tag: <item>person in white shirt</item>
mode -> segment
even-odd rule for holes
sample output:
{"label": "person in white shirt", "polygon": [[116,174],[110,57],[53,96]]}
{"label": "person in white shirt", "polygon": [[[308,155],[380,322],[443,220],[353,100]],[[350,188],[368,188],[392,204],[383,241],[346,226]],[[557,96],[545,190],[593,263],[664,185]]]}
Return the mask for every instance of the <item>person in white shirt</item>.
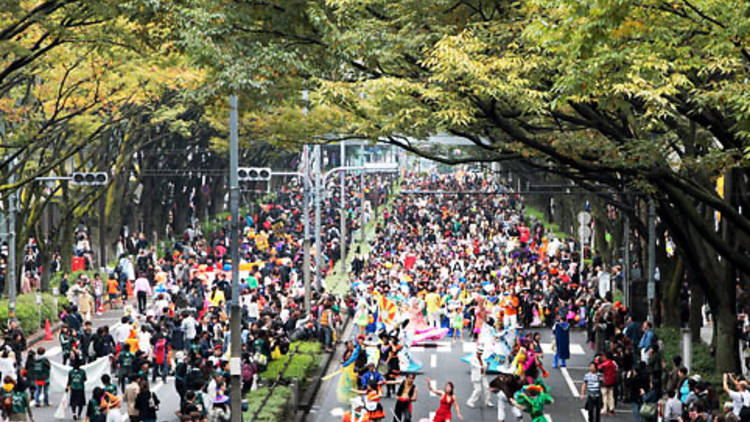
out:
{"label": "person in white shirt", "polygon": [[485,376],[485,364],[483,358],[483,348],[478,345],[475,353],[470,360],[471,372],[470,379],[472,384],[473,390],[471,395],[466,404],[471,408],[474,408],[483,394],[485,406],[492,407],[489,384]]}
{"label": "person in white shirt", "polygon": [[[748,382],[745,380],[737,380],[732,374],[726,373],[723,376],[723,388],[724,390],[732,400],[733,404],[733,412],[738,418],[743,419],[741,413],[745,407],[746,409],[744,413],[750,413],[750,393],[748,390]],[[731,390],[729,387],[728,381],[730,381],[734,384],[738,391]]]}
{"label": "person in white shirt", "polygon": [[129,318],[124,315],[121,320],[121,324],[115,327],[112,333],[113,338],[116,344],[121,344],[125,342],[128,338],[132,329]]}
{"label": "person in white shirt", "polygon": [[197,334],[196,325],[197,327],[197,322],[190,312],[182,321],[181,327],[184,333],[185,340],[185,344],[186,350],[195,338]]}

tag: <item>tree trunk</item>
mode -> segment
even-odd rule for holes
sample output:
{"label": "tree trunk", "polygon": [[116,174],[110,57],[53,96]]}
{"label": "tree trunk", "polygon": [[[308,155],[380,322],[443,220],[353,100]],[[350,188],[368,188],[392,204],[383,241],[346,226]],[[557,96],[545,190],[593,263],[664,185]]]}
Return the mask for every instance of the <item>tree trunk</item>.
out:
{"label": "tree trunk", "polygon": [[681,328],[680,301],[680,294],[684,273],[683,257],[678,255],[677,260],[672,276],[667,279],[669,283],[664,287],[662,303],[663,309],[662,313],[663,317],[662,321],[664,326],[674,328]]}
{"label": "tree trunk", "polygon": [[690,292],[690,302],[689,323],[689,327],[691,335],[691,339],[694,343],[702,341],[700,335],[702,323],[702,315],[701,308],[704,301],[704,293],[698,284],[693,282],[689,284]]}
{"label": "tree trunk", "polygon": [[716,372],[720,374],[725,372],[738,373],[740,368],[739,359],[740,359],[736,334],[736,327],[737,317],[735,312],[726,306],[722,306],[714,311],[714,329],[716,333],[715,352]]}

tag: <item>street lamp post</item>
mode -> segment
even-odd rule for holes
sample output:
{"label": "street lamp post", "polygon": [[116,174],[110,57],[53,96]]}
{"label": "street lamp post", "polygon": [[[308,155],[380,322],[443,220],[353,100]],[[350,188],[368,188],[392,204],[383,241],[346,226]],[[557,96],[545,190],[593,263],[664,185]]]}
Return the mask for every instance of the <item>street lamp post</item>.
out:
{"label": "street lamp post", "polygon": [[[340,248],[341,266],[340,268],[342,277],[346,275],[346,263],[347,259],[346,254],[347,246],[346,242],[347,234],[347,228],[346,224],[347,218],[347,213],[345,187],[345,176],[344,172],[341,172],[340,183],[341,181],[340,194],[341,211],[340,218]],[[341,166],[345,166],[345,141],[340,142],[340,155],[341,159],[340,162]]]}
{"label": "street lamp post", "polygon": [[313,155],[315,160],[313,169],[315,184],[315,193],[314,197],[315,205],[315,249],[316,253],[315,260],[316,265],[315,272],[315,289],[320,290],[322,285],[321,278],[322,252],[321,254],[321,196],[322,192],[321,161],[321,150],[320,145],[315,145]]}
{"label": "street lamp post", "polygon": [[231,243],[232,277],[231,288],[232,296],[231,300],[230,339],[230,374],[231,382],[230,397],[232,409],[231,422],[241,422],[241,366],[240,362],[241,348],[241,318],[239,302],[239,232],[238,216],[239,192],[238,167],[238,122],[237,95],[233,93],[230,97],[230,148],[229,153],[230,157],[229,182],[230,191],[231,235]]}

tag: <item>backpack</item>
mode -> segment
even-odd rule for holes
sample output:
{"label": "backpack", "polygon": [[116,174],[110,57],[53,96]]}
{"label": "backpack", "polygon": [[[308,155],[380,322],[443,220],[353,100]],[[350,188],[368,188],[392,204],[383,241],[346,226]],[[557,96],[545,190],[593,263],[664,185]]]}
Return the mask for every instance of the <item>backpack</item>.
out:
{"label": "backpack", "polygon": [[241,373],[243,383],[247,383],[251,382],[255,372],[255,367],[254,363],[247,363],[242,366]]}

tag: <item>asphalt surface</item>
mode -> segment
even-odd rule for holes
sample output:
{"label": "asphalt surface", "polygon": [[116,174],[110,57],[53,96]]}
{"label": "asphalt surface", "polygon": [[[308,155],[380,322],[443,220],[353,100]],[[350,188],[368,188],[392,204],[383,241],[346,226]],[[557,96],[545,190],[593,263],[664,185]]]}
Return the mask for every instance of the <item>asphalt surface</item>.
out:
{"label": "asphalt surface", "polygon": [[[157,378],[157,382],[151,383],[151,389],[156,392],[161,402],[158,413],[157,421],[168,421],[170,422],[179,420],[175,413],[179,408],[179,396],[174,385],[174,376],[169,376],[166,383],[162,383],[161,378]],[[54,414],[62,398],[62,393],[50,393],[50,407],[33,407],[32,412],[36,421],[55,421],[60,419],[54,419]],[[52,361],[62,363],[62,356],[57,334],[53,334],[54,340],[40,343],[33,346],[34,351],[41,346],[47,350],[46,356]],[[102,315],[92,318],[94,329],[104,325],[109,325],[111,330],[120,323],[120,319],[123,311],[115,310]],[[91,392],[87,390],[86,395],[87,400],[90,399]],[[72,417],[67,420],[73,421],[72,414],[68,408],[68,415]],[[127,409],[123,406],[122,410],[125,414]],[[122,391],[118,391],[118,395],[122,395]]]}
{"label": "asphalt surface", "polygon": [[[473,351],[474,343],[445,338],[434,348],[417,349],[412,352],[424,363],[423,373],[417,377],[418,399],[413,405],[413,421],[418,422],[425,418],[430,421],[438,407],[439,397],[429,394],[426,384],[425,377],[431,378],[439,390],[448,381],[453,381],[463,417],[465,421],[497,421],[497,408],[468,408],[466,402],[472,391],[469,375],[469,365],[459,359]],[[545,381],[555,402],[544,409],[549,421],[581,422],[587,420],[582,410],[583,403],[578,396],[583,377],[594,354],[585,343],[585,332],[578,330],[571,332],[571,357],[565,369],[552,369],[551,331],[545,328],[527,330],[540,332],[544,349],[543,364],[550,374]],[[348,403],[340,403],[336,397],[337,376],[323,383],[315,405],[306,420],[320,422],[341,421],[341,416],[348,407]],[[633,421],[630,404],[619,402],[614,416],[603,416],[601,421],[614,422]],[[386,421],[393,420],[393,409],[395,400],[385,398],[382,402],[387,416]],[[339,368],[334,363],[329,370],[329,374]],[[342,350],[337,350],[337,363]],[[523,420],[531,420],[526,413]],[[496,403],[494,395],[491,402]],[[454,420],[458,420],[454,411]],[[495,377],[489,374],[489,379]]]}

